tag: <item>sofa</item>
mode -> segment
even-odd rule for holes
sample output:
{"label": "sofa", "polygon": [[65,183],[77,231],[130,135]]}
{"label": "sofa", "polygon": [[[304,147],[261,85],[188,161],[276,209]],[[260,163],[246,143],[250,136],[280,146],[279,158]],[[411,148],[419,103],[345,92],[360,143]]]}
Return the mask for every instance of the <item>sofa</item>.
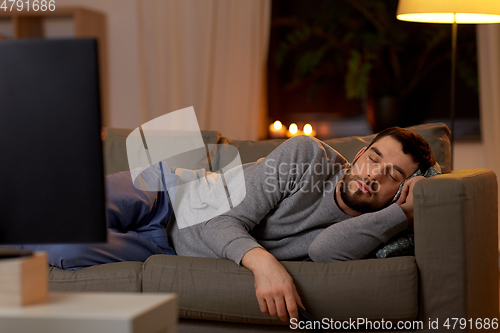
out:
{"label": "sofa", "polygon": [[[443,174],[418,182],[414,188],[414,256],[406,256],[325,263],[304,262],[281,262],[293,278],[306,309],[319,320],[328,321],[327,329],[362,319],[372,321],[372,325],[363,325],[359,331],[384,331],[373,322],[383,320],[396,326],[400,321],[421,321],[423,329],[410,328],[406,322],[406,329],[393,329],[389,331],[448,332],[472,332],[479,331],[476,321],[497,318],[499,313],[497,186],[496,176],[492,171],[484,169],[451,170],[449,132],[447,126],[437,123],[410,127],[428,140],[439,163],[442,167]],[[144,262],[123,262],[106,264],[70,271],[50,267],[50,291],[103,291],[155,293],[172,292],[178,294],[179,319],[178,332],[268,332],[291,331],[291,327],[275,318],[260,312],[254,289],[253,273],[229,260],[165,255],[153,255]],[[203,140],[210,149],[209,155],[212,163],[217,163],[218,152],[229,145],[238,148],[243,164],[265,156],[284,140],[242,141],[228,139],[214,131],[202,131]],[[131,130],[107,128],[102,131],[106,174],[128,169],[125,140]],[[351,161],[359,149],[367,145],[374,136],[324,140]],[[443,326],[448,318],[460,318],[473,319],[463,330],[451,320],[449,329]],[[206,165],[206,160],[199,160],[197,167]],[[428,327],[436,324],[436,319],[440,328]]]}

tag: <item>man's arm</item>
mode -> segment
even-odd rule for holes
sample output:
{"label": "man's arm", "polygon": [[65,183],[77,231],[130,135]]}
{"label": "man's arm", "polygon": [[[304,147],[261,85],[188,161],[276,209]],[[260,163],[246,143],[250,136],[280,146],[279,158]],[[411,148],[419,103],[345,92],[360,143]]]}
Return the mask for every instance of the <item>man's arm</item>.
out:
{"label": "man's arm", "polygon": [[246,253],[242,260],[242,264],[253,272],[255,279],[254,285],[256,290],[256,294],[261,312],[280,317],[282,321],[287,322],[289,318],[298,318],[297,304],[303,308],[303,304],[290,275],[283,266],[279,263],[275,257],[265,250],[261,248],[254,248]]}
{"label": "man's arm", "polygon": [[301,305],[301,300],[296,291],[291,277],[282,265],[255,240],[249,233],[269,212],[277,207],[279,202],[294,192],[294,186],[298,186],[301,180],[302,173],[288,171],[295,165],[312,165],[334,159],[339,163],[345,163],[345,159],[329,148],[325,149],[321,142],[306,137],[296,137],[285,142],[268,155],[265,159],[245,171],[246,196],[240,204],[229,211],[208,221],[201,230],[201,235],[204,243],[219,257],[230,259],[252,270],[255,276],[256,295],[262,312],[277,315],[283,320],[287,320],[287,312],[292,318],[297,318],[297,303]]}
{"label": "man's arm", "polygon": [[310,245],[308,251],[309,257],[315,262],[323,262],[340,261],[362,259],[380,244],[386,242],[395,235],[409,227],[413,222],[413,197],[412,193],[414,184],[425,177],[414,177],[405,183],[400,199],[395,203],[377,212],[363,214],[334,224],[330,226],[321,232]]}
{"label": "man's arm", "polygon": [[318,174],[308,169],[312,166],[324,164],[326,170],[332,161],[336,164],[341,164],[346,162],[344,158],[322,142],[302,135],[288,140],[276,148],[263,160],[244,170],[246,196],[236,207],[207,221],[200,231],[203,241],[218,257],[232,260],[239,264],[244,254],[255,247],[261,247],[249,233],[271,212],[278,207],[280,202],[300,190],[306,173],[312,183],[325,177],[322,173]]}
{"label": "man's arm", "polygon": [[373,213],[368,213],[333,224],[321,232],[314,240],[309,247],[308,252],[310,258],[315,262],[324,262],[362,259],[380,244],[386,242],[393,236],[407,228],[408,224],[406,216],[398,204],[395,203],[384,209]]}

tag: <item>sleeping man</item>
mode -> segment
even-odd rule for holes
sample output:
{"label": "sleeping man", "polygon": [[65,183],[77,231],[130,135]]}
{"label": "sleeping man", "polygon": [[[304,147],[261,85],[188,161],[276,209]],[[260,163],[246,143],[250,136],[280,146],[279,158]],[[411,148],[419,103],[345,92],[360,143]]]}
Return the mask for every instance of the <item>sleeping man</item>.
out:
{"label": "sleeping man", "polygon": [[[229,259],[250,269],[254,273],[256,294],[261,311],[278,317],[285,321],[298,317],[297,306],[303,306],[291,277],[278,260],[301,260],[310,259],[315,262],[362,259],[374,249],[413,224],[413,207],[412,190],[415,183],[424,177],[414,175],[424,172],[436,163],[429,144],[415,132],[395,127],[385,130],[378,134],[369,146],[360,150],[351,165],[337,152],[325,143],[310,137],[300,136],[287,140],[263,159],[243,166],[246,194],[243,200],[233,208],[207,221],[180,229],[177,223],[167,224],[172,211],[168,192],[154,192],[142,191],[134,187],[129,171],[107,176],[108,206],[108,243],[86,245],[78,244],[33,246],[29,248],[48,251],[50,264],[61,268],[70,269],[117,261],[142,261],[152,254],[172,254]],[[175,182],[179,170],[169,170],[165,164],[161,165],[164,184]]]}

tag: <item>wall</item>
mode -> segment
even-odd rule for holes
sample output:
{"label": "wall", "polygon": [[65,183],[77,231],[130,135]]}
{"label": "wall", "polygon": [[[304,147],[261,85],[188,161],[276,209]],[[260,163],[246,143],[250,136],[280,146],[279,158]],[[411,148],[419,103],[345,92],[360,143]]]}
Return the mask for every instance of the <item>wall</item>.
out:
{"label": "wall", "polygon": [[486,168],[485,157],[485,151],[483,143],[480,141],[474,141],[472,142],[455,142],[454,153],[454,169],[457,170],[471,168]]}
{"label": "wall", "polygon": [[[478,56],[478,66],[480,93],[481,124],[485,155],[484,157],[486,168],[493,170],[499,178],[500,174],[500,96],[498,93],[500,89],[500,24],[483,24],[477,26]],[[500,208],[500,194],[498,203]]]}
{"label": "wall", "polygon": [[57,7],[67,6],[76,7],[84,7],[98,11],[107,15],[108,48],[108,61],[110,92],[110,126],[122,128],[135,128],[140,125],[139,109],[140,105],[139,85],[138,54],[138,33],[137,0],[56,0]]}
{"label": "wall", "polygon": [[[138,31],[137,0],[57,0],[57,6],[80,6],[99,11],[107,15],[108,21],[108,57],[110,92],[110,127],[135,128],[140,124],[140,117],[139,113],[140,101],[139,88]],[[482,142],[456,142],[455,147],[454,165],[455,169],[474,168],[482,168],[486,167],[484,146]],[[58,34],[54,31],[53,35]]]}

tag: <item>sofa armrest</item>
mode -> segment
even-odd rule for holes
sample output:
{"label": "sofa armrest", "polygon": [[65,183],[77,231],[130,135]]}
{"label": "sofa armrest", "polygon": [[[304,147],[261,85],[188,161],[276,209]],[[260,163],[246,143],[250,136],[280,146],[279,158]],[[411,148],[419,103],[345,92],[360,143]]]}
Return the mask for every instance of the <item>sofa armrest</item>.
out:
{"label": "sofa armrest", "polygon": [[499,313],[498,272],[498,238],[497,183],[496,176],[492,171],[484,169],[465,169],[427,179],[417,183],[414,188],[414,203],[415,255],[419,272],[419,319],[425,321],[439,319],[440,330],[446,318],[472,318],[475,322],[476,318],[497,318]]}

